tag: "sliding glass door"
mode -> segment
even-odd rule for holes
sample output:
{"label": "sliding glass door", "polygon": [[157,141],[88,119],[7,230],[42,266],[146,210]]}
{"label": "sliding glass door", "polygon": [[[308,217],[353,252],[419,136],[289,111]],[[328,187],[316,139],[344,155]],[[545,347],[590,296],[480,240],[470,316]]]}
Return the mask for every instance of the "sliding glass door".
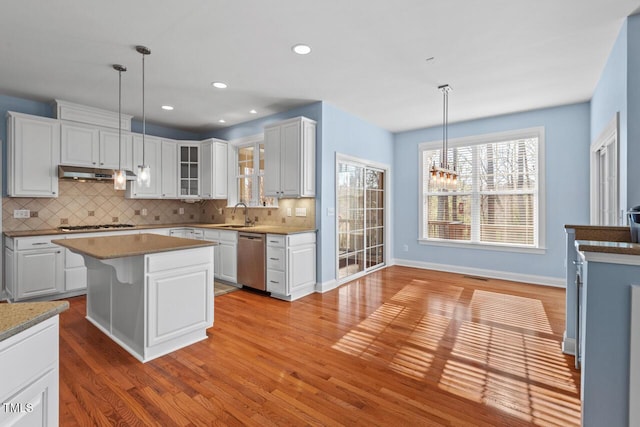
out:
{"label": "sliding glass door", "polygon": [[385,265],[385,200],[384,171],[361,163],[343,160],[338,160],[337,167],[337,214],[338,248],[337,254],[338,268],[338,279],[342,280],[354,275]]}

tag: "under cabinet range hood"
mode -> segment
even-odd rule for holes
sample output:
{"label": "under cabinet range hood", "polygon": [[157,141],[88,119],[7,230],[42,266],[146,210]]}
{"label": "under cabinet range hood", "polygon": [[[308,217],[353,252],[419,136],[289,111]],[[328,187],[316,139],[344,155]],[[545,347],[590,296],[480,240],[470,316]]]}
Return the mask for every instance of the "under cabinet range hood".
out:
{"label": "under cabinet range hood", "polygon": [[[101,169],[71,166],[64,166],[60,165],[58,168],[58,179],[82,181],[89,181],[87,180],[97,181],[112,182],[113,177],[116,172],[114,169]],[[133,172],[126,170],[126,181],[132,181],[136,180],[136,176]]]}

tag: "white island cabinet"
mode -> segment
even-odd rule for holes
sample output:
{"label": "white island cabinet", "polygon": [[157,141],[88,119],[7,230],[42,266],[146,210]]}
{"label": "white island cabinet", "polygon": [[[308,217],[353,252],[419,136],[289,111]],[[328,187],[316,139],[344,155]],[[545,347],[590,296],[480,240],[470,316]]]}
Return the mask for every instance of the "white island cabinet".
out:
{"label": "white island cabinet", "polygon": [[145,362],[207,338],[206,330],[213,325],[214,308],[213,293],[213,247],[216,243],[152,234],[137,234],[131,235],[57,240],[53,242],[83,256],[87,270],[87,319],[137,359]]}
{"label": "white island cabinet", "polygon": [[59,421],[59,313],[69,308],[67,301],[49,302],[4,304],[0,306],[0,362],[2,369],[0,384],[0,426],[57,426]]}

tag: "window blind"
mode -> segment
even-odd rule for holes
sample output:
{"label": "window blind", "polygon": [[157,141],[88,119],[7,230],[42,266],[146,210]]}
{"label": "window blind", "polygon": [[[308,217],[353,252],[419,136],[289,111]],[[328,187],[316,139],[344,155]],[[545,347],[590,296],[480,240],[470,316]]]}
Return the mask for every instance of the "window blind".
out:
{"label": "window blind", "polygon": [[538,148],[539,137],[525,137],[505,141],[487,142],[455,146],[448,151],[448,161],[458,172],[458,187],[454,190],[442,190],[436,187],[431,179],[430,167],[440,161],[440,149],[423,149],[422,154],[423,222],[422,239],[448,240],[466,242],[537,247],[539,185]]}

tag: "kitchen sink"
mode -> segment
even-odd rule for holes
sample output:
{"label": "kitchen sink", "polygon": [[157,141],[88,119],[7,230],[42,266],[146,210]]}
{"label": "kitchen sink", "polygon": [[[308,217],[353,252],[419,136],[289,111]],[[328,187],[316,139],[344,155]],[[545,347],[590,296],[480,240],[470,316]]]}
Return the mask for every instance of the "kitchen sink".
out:
{"label": "kitchen sink", "polygon": [[220,224],[222,225],[217,225],[217,227],[228,228],[243,228],[247,227],[247,226],[240,224]]}

